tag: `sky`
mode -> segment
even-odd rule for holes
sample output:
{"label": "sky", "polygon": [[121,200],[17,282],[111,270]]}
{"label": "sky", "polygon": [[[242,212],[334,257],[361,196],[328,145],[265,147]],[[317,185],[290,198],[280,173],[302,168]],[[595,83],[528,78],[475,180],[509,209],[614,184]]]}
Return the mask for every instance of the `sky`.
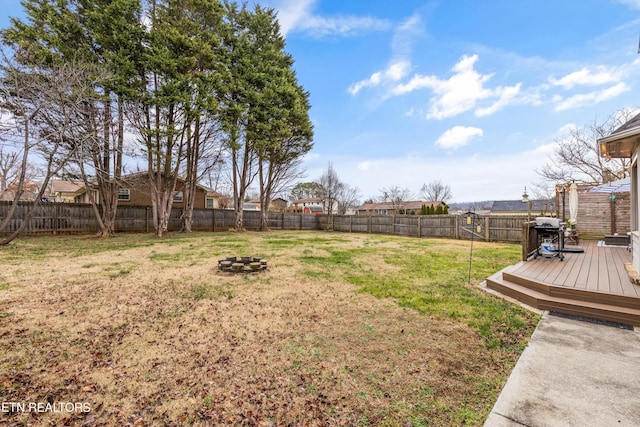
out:
{"label": "sky", "polygon": [[[417,201],[421,185],[438,180],[450,186],[454,202],[520,199],[525,187],[540,181],[536,171],[549,161],[555,145],[571,130],[605,118],[623,108],[640,109],[640,56],[638,52],[640,29],[640,0],[263,0],[258,3],[276,10],[300,83],[310,94],[310,116],[314,126],[314,149],[305,157],[306,181],[317,180],[330,162],[341,180],[360,190],[362,200],[379,197],[383,188],[406,188]],[[9,16],[23,16],[19,0],[1,0],[0,27],[7,27]]]}

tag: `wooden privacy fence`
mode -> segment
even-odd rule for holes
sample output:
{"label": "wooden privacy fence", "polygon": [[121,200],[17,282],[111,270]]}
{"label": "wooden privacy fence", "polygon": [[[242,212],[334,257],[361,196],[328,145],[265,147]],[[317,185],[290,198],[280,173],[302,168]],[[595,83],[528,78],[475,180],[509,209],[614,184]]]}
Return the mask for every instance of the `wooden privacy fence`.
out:
{"label": "wooden privacy fence", "polygon": [[[54,234],[73,233],[86,233],[97,232],[99,227],[91,205],[85,204],[55,203],[44,203],[39,206],[24,232],[29,233],[50,233]],[[141,206],[118,206],[115,227],[117,232],[149,232],[153,230],[152,208]],[[224,231],[234,227],[234,214],[233,210],[215,209],[193,209],[192,231]],[[317,230],[317,221],[315,216],[296,213],[279,213],[271,212],[268,216],[268,224],[271,229]],[[28,203],[19,203],[15,213],[4,233],[10,233],[17,229],[21,224],[32,204]],[[244,211],[244,225],[247,230],[259,230],[261,215],[260,211]],[[172,208],[169,224],[169,231],[180,231],[183,208]],[[0,202],[0,222],[5,218],[11,206],[11,202]]]}
{"label": "wooden privacy fence", "polygon": [[[467,225],[465,216],[457,215],[429,215],[425,216],[403,215],[356,216],[352,215],[318,215],[318,229],[325,229],[342,232],[355,232],[381,234],[388,234],[417,237],[434,237],[458,239],[472,239],[472,234],[475,239],[504,242],[521,243],[523,234],[523,224],[527,220],[521,216],[478,216],[471,225]],[[480,232],[476,229],[479,224]]]}
{"label": "wooden privacy fence", "polygon": [[[268,217],[268,225],[271,230],[331,230],[339,232],[351,232],[395,235],[417,237],[434,237],[458,239],[476,239],[490,241],[520,243],[523,239],[523,223],[527,220],[520,216],[478,216],[472,225],[467,225],[466,217],[458,215],[429,215],[425,216],[399,215],[360,216],[356,215],[313,215],[297,213],[283,213],[269,212]],[[99,228],[91,206],[87,204],[43,203],[37,209],[32,219],[26,228],[24,233],[95,233]],[[150,207],[138,206],[118,206],[115,231],[124,232],[149,232],[153,230],[152,211]],[[193,214],[192,231],[225,231],[234,227],[234,214],[233,210],[215,209],[194,209]],[[20,203],[5,232],[12,232],[19,227],[31,207],[31,203]],[[244,227],[249,230],[259,230],[261,213],[257,211],[244,211]],[[169,224],[169,231],[180,231],[182,208],[172,208]],[[0,222],[5,218],[10,207],[10,202],[0,202]]]}

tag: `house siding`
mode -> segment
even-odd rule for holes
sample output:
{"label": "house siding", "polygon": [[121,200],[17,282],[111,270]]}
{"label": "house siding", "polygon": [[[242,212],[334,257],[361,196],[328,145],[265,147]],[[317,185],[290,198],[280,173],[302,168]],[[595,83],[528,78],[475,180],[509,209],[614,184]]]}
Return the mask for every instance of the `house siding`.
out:
{"label": "house siding", "polygon": [[[127,187],[130,191],[130,198],[128,201],[119,199],[118,204],[122,206],[132,205],[133,206],[152,206],[151,199],[151,194],[148,175],[132,177],[127,179]],[[196,187],[196,193],[194,203],[194,208],[205,208],[207,192],[202,189],[203,188]],[[176,183],[175,191],[182,191],[184,195],[184,180],[179,179]],[[173,207],[180,208],[184,208],[184,201],[180,202],[173,201]]]}

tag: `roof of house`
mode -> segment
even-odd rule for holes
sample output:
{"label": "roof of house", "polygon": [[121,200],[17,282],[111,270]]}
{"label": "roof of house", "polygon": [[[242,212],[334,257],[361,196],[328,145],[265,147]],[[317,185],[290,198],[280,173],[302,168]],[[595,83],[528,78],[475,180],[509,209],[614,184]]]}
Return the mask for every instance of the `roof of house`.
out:
{"label": "roof of house", "polygon": [[638,114],[616,129],[609,135],[605,137],[597,139],[599,146],[601,156],[618,158],[627,157],[631,157],[637,143],[637,138],[640,133],[640,114]]}
{"label": "roof of house", "polygon": [[606,193],[616,193],[631,192],[631,180],[630,176],[625,178],[596,186],[595,186],[587,190],[587,192]]}
{"label": "roof of house", "polygon": [[[490,212],[522,212],[526,213],[528,210],[528,203],[521,200],[505,200],[501,201],[494,201]],[[531,209],[537,210],[544,207],[551,208],[555,206],[555,202],[552,200],[539,199],[541,200],[530,200],[531,204]]]}
{"label": "roof of house", "polygon": [[84,190],[85,186],[84,181],[78,181],[56,180],[51,180],[51,193],[55,194],[56,192],[75,193],[81,190]]}
{"label": "roof of house", "polygon": [[[223,195],[213,189],[203,185],[197,182],[196,187],[207,193],[206,196],[215,197],[222,197]],[[131,173],[122,177],[122,180],[126,182],[127,179],[138,178],[143,178],[149,175],[147,171],[140,171],[138,172]],[[182,176],[178,176],[178,180],[184,182],[185,178]]]}
{"label": "roof of house", "polygon": [[616,135],[628,130],[636,128],[640,128],[640,114],[637,114],[637,115],[633,117],[625,123],[612,132],[611,135]]}
{"label": "roof of house", "polygon": [[398,209],[406,209],[419,210],[423,205],[428,206],[436,206],[440,204],[444,204],[443,202],[421,201],[408,201],[404,202],[397,203],[389,202],[367,203],[360,206],[358,210]]}
{"label": "roof of house", "polygon": [[300,199],[292,201],[292,204],[307,203],[322,203],[324,200],[324,198],[302,198],[304,199]]}

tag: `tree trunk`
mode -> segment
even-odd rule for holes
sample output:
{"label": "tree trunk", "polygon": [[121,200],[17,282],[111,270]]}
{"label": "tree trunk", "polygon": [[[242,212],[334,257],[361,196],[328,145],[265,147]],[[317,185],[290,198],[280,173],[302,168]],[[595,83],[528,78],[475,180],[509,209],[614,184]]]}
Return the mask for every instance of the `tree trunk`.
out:
{"label": "tree trunk", "polygon": [[268,189],[266,188],[266,184],[263,172],[264,172],[263,163],[264,163],[263,159],[259,159],[259,169],[258,173],[259,175],[260,197],[260,206],[261,214],[260,227],[260,231],[268,231],[268,215],[270,196]]}

